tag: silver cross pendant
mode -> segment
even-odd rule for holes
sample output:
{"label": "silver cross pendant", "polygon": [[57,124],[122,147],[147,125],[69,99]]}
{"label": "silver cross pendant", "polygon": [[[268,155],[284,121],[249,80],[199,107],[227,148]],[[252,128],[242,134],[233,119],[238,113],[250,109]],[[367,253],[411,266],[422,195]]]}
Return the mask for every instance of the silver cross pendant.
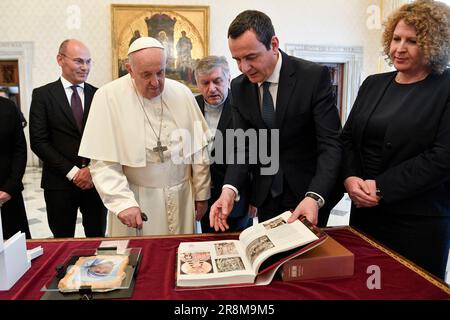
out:
{"label": "silver cross pendant", "polygon": [[158,152],[161,162],[164,162],[164,157],[163,152],[167,150],[168,150],[167,146],[163,146],[160,140],[157,141],[157,146],[153,148],[154,153],[155,152]]}

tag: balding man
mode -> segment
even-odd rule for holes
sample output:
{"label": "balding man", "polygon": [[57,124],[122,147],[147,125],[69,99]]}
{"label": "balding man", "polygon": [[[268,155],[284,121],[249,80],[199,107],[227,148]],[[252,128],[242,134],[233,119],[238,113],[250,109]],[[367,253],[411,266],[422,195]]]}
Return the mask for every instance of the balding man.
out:
{"label": "balding man", "polygon": [[80,209],[83,219],[84,234],[88,237],[103,237],[106,229],[106,209],[94,187],[88,166],[90,159],[77,156],[84,126],[96,88],[86,82],[92,63],[89,49],[81,42],[74,39],[69,39],[62,42],[57,55],[57,60],[62,72],[60,79],[34,90],[30,110],[30,130],[31,148],[43,163],[42,181],[41,186],[44,190],[45,199],[49,226],[55,238],[66,237],[74,237],[78,209]]}
{"label": "balding man", "polygon": [[[92,158],[91,170],[95,185],[104,203],[110,212],[108,229],[111,236],[121,236],[165,234],[186,234],[194,232],[195,220],[200,220],[207,208],[207,201],[210,195],[210,182],[209,165],[205,157],[209,140],[207,125],[190,90],[181,83],[165,78],[166,56],[163,45],[154,38],[142,37],[133,42],[128,51],[129,61],[126,66],[129,74],[114,81],[99,89],[95,96],[80,148],[80,156]],[[143,223],[144,211],[149,221]]]}

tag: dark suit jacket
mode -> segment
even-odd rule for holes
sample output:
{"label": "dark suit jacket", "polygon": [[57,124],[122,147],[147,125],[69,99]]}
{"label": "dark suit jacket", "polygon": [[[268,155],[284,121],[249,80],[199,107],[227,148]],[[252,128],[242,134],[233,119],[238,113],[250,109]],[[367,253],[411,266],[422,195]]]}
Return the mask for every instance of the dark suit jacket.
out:
{"label": "dark suit jacket", "polygon": [[[397,214],[405,214],[439,216],[450,216],[450,73],[447,69],[442,76],[431,75],[414,91],[405,97],[403,108],[394,115],[389,123],[384,137],[380,173],[376,178],[377,187],[382,191],[383,197],[381,209]],[[369,119],[390,84],[396,75],[396,71],[371,76],[366,79],[360,89],[352,110],[342,134],[345,152],[345,162],[344,179],[350,176],[365,178],[364,166],[362,160],[361,147],[363,143],[364,132]]]}
{"label": "dark suit jacket", "polygon": [[[230,91],[226,100],[225,100],[221,116],[218,124],[217,131],[222,133],[223,141],[222,139],[223,148],[222,155],[224,155],[223,159],[223,163],[214,162],[210,167],[212,184],[211,197],[209,201],[211,206],[220,196],[227,168],[226,159],[227,158],[226,151],[227,142],[226,135],[226,129],[233,129],[233,124],[232,120],[231,107],[229,103],[231,94]],[[241,197],[239,204],[235,204],[234,208],[230,215],[232,217],[240,217],[248,214],[248,207],[249,197],[248,192],[250,181],[248,173],[247,178],[240,193]],[[195,97],[203,115],[205,114],[205,104],[202,94]],[[214,142],[214,151],[218,146]]]}
{"label": "dark suit jacket", "polygon": [[[336,183],[341,159],[342,148],[339,139],[339,135],[341,127],[337,109],[334,105],[329,72],[327,68],[311,62],[289,56],[281,52],[283,58],[276,101],[276,128],[280,129],[279,146],[280,165],[284,173],[284,178],[295,195],[298,201],[302,199],[307,191],[313,191],[323,196],[327,202]],[[232,80],[232,108],[235,127],[245,129],[267,129],[261,117],[259,100],[258,85],[251,83],[246,76],[242,75]],[[246,172],[251,168],[252,174],[251,204],[258,207],[263,203],[269,192],[273,177],[260,174],[261,162],[259,158],[257,165],[229,165],[224,183],[233,185],[240,190],[243,185]]]}
{"label": "dark suit jacket", "polygon": [[[30,134],[31,148],[35,153],[43,162],[43,167],[41,187],[48,190],[60,190],[73,188],[73,183],[66,178],[69,171],[75,166],[81,167],[85,159],[78,156],[78,151],[82,134],[77,128],[73,114],[62,84],[60,80],[53,82],[33,90],[31,107],[30,108]],[[89,111],[92,99],[97,88],[85,82],[84,91],[85,100],[84,103],[84,113],[83,124],[85,124]]]}
{"label": "dark suit jacket", "polygon": [[3,191],[13,196],[21,192],[23,189],[22,179],[25,172],[27,157],[27,151],[26,142],[20,118],[20,112],[13,102],[0,96],[0,144],[1,148],[0,153],[0,191]]}

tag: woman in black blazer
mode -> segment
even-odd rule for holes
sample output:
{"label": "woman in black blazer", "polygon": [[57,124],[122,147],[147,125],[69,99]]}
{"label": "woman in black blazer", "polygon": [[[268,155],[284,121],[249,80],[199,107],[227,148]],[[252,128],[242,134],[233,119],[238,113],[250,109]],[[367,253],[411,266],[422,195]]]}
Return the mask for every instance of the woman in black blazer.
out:
{"label": "woman in black blazer", "polygon": [[450,59],[450,9],[447,5],[429,0],[420,0],[403,6],[389,17],[383,36],[384,51],[397,71],[368,77],[362,85],[342,135],[345,152],[344,165],[344,185],[352,201],[350,224],[371,236],[440,278],[444,278],[450,243],[450,75],[447,64]]}
{"label": "woman in black blazer", "polygon": [[22,194],[23,187],[22,180],[25,171],[27,158],[27,151],[25,138],[20,117],[20,112],[13,102],[0,96],[0,196],[1,214],[4,239],[8,239],[19,231],[24,232],[29,240],[31,237],[24,205]]}

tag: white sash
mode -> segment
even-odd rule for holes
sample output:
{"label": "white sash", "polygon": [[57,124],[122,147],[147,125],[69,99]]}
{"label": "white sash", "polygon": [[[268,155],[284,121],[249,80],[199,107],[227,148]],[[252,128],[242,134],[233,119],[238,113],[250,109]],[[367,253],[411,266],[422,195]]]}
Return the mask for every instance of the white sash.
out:
{"label": "white sash", "polygon": [[123,166],[123,171],[130,183],[139,186],[150,188],[162,188],[176,186],[188,180],[191,174],[191,166],[183,164],[174,164],[171,160],[167,160],[162,163],[147,163],[146,168],[138,168],[126,166]]}

